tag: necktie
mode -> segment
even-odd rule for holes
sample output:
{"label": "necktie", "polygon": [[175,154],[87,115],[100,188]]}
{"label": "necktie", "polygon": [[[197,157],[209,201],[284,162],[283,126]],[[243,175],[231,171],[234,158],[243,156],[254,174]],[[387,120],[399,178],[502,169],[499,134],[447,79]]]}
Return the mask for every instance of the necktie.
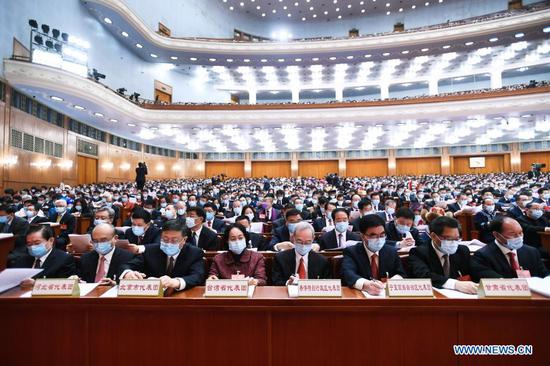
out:
{"label": "necktie", "polygon": [[166,271],[166,275],[171,276],[174,268],[174,257],[170,257],[169,260],[169,262]]}
{"label": "necktie", "polygon": [[100,282],[105,276],[106,275],[105,270],[105,258],[104,256],[100,256],[99,261],[100,259],[99,267],[97,271],[96,276],[94,282]]}
{"label": "necktie", "polygon": [[207,222],[209,228],[213,227],[212,226],[212,222],[210,221]]}
{"label": "necktie", "polygon": [[38,258],[36,258],[34,263],[33,268],[38,269],[36,268],[41,268],[41,260]]}
{"label": "necktie", "polygon": [[373,279],[379,279],[379,275],[378,264],[376,263],[376,259],[378,256],[377,254],[373,254],[371,257],[371,274]]}
{"label": "necktie", "polygon": [[61,220],[62,216],[60,215],[58,215],[56,221],[58,224]]}
{"label": "necktie", "polygon": [[197,237],[195,232],[192,232],[192,244],[195,246],[197,246]]}
{"label": "necktie", "polygon": [[271,221],[271,209],[268,209],[267,213],[268,211],[268,221]]}
{"label": "necktie", "polygon": [[341,247],[343,247],[343,234],[341,233],[337,236],[339,236],[338,242],[338,246]]}
{"label": "necktie", "polygon": [[306,279],[306,271],[303,258],[300,258],[300,260],[298,268],[298,274],[300,279]]}
{"label": "necktie", "polygon": [[139,236],[138,239],[138,245],[141,245],[143,240],[143,236]]}
{"label": "necktie", "polygon": [[332,219],[329,219],[328,222],[329,222],[329,226],[333,226]]}
{"label": "necktie", "polygon": [[450,266],[449,257],[448,255],[444,255],[443,258],[444,259],[443,268],[445,277],[449,277],[450,275]]}
{"label": "necktie", "polygon": [[509,252],[508,255],[510,260],[510,264],[513,270],[515,271],[520,270],[519,264],[516,259],[516,254],[512,252]]}

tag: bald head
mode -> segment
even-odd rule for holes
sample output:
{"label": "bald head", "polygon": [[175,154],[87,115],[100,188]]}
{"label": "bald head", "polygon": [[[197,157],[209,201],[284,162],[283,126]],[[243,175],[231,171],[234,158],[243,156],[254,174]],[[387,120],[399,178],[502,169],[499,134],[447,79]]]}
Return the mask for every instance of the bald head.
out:
{"label": "bald head", "polygon": [[96,242],[100,242],[111,241],[116,235],[115,227],[110,224],[104,223],[102,223],[96,226],[95,226],[92,232],[92,240]]}

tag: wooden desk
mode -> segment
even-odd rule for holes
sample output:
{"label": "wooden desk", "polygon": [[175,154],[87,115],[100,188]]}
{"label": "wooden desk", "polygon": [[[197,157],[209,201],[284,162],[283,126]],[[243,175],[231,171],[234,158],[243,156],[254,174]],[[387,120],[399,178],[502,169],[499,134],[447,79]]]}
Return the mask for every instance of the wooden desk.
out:
{"label": "wooden desk", "polygon": [[[202,287],[178,293],[170,298],[139,299],[97,298],[106,288],[97,289],[85,298],[17,298],[22,293],[18,288],[0,297],[1,350],[0,356],[4,365],[144,365],[286,365],[507,365],[547,365],[550,357],[546,331],[550,325],[550,300],[536,295],[530,300],[456,300],[439,297],[432,299],[364,299],[360,292],[345,288],[341,299],[288,299],[285,287],[258,287],[253,299],[204,299]],[[533,356],[454,356],[452,349],[453,344],[531,344],[535,348]],[[42,333],[35,342],[17,335],[32,330]]]}
{"label": "wooden desk", "polygon": [[89,217],[83,217],[81,216],[76,218],[76,234],[86,234],[87,231],[92,221],[93,220]]}
{"label": "wooden desk", "polygon": [[540,232],[538,233],[541,240],[541,244],[549,253],[550,251],[550,232]]}
{"label": "wooden desk", "polygon": [[0,238],[0,271],[4,270],[6,268],[8,255],[14,248],[15,244],[15,237],[13,236],[6,236],[8,237],[4,237]]}

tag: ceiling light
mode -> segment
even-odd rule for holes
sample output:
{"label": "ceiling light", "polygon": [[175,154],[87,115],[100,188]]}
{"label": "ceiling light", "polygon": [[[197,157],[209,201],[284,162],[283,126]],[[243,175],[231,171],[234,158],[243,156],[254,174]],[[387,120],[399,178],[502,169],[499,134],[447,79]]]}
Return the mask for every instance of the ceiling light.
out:
{"label": "ceiling light", "polygon": [[314,57],[313,59],[312,57],[312,61],[319,61],[319,58],[318,57]]}
{"label": "ceiling light", "polygon": [[492,37],[494,38],[490,38],[489,41],[490,42],[497,42],[498,40],[498,38],[496,37]]}
{"label": "ceiling light", "polygon": [[211,62],[215,62],[216,60],[216,58],[209,58],[210,63]]}
{"label": "ceiling light", "polygon": [[350,55],[345,58],[349,60],[350,60],[354,58],[354,56],[352,55]]}
{"label": "ceiling light", "polygon": [[233,59],[229,58],[225,60],[230,63],[233,62]]}
{"label": "ceiling light", "polygon": [[331,56],[330,58],[329,56],[329,60],[336,60],[336,57],[335,56]]}
{"label": "ceiling light", "polygon": [[265,63],[267,62],[267,59],[261,59],[260,62]]}
{"label": "ceiling light", "polygon": [[105,116],[101,113],[97,112],[96,113],[95,111],[94,116],[102,118],[103,117]]}
{"label": "ceiling light", "polygon": [[116,119],[109,119],[110,122],[116,123],[119,121]]}
{"label": "ceiling light", "polygon": [[409,52],[409,50],[404,50],[400,53],[404,54],[408,54]]}
{"label": "ceiling light", "polygon": [[365,56],[364,54],[364,58],[370,58],[373,56],[370,54],[366,54]]}
{"label": "ceiling light", "polygon": [[159,57],[155,54],[151,53],[150,55],[152,58],[156,58]]}
{"label": "ceiling light", "polygon": [[104,22],[108,24],[112,24],[112,20],[110,18],[106,17],[104,18]]}
{"label": "ceiling light", "polygon": [[550,26],[547,26],[543,28],[543,32],[545,33],[549,33],[550,31]]}
{"label": "ceiling light", "polygon": [[178,58],[177,56],[171,56],[170,59],[175,60],[179,59]]}
{"label": "ceiling light", "polygon": [[250,59],[244,59],[243,62],[248,63],[250,62]]}
{"label": "ceiling light", "polygon": [[422,48],[421,51],[424,52],[425,52],[429,51],[429,48]]}
{"label": "ceiling light", "polygon": [[521,32],[515,34],[515,38],[523,38],[525,34]]}
{"label": "ceiling light", "polygon": [[130,36],[129,35],[127,32],[123,31],[121,33],[122,36],[126,37]]}
{"label": "ceiling light", "polygon": [[190,60],[193,61],[197,61],[197,58],[195,57],[190,57]]}
{"label": "ceiling light", "polygon": [[381,55],[385,56],[389,56],[391,54],[389,52],[385,52]]}
{"label": "ceiling light", "polygon": [[296,58],[295,60],[296,62],[300,62],[303,60],[300,58]]}
{"label": "ceiling light", "polygon": [[127,126],[131,127],[135,127],[137,125],[133,123],[128,123]]}
{"label": "ceiling light", "polygon": [[55,101],[62,101],[65,99],[55,96],[51,96],[50,98]]}
{"label": "ceiling light", "polygon": [[467,42],[465,44],[466,46],[470,46],[474,44],[474,42],[472,41]]}
{"label": "ceiling light", "polygon": [[448,49],[452,46],[449,45],[445,45],[441,48],[446,49]]}
{"label": "ceiling light", "polygon": [[78,110],[85,110],[85,108],[79,105],[74,105],[73,107]]}

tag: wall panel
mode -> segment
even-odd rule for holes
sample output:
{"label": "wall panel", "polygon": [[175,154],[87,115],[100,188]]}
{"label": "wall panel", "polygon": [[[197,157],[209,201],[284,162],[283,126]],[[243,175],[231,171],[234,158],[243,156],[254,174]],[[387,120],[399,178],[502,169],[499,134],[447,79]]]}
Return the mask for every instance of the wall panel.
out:
{"label": "wall panel", "polygon": [[[451,170],[451,174],[479,174],[492,173],[509,172],[511,171],[510,160],[510,154],[504,154],[500,155],[485,155],[485,168],[470,168],[469,161],[470,156],[455,156],[450,158]],[[480,157],[484,155],[475,155],[474,157]]]}
{"label": "wall panel", "polygon": [[298,168],[298,175],[302,177],[312,177],[323,178],[330,173],[338,173],[339,169],[337,160],[315,160],[311,161],[303,160],[299,161]]}
{"label": "wall panel", "polygon": [[210,177],[222,174],[224,174],[228,177],[244,177],[244,162],[223,162],[207,161],[205,167],[205,176]]}
{"label": "wall panel", "polygon": [[269,177],[291,177],[291,161],[252,161],[252,177],[262,177],[266,176]]}
{"label": "wall panel", "polygon": [[546,168],[541,171],[546,172],[550,172],[550,151],[544,152],[529,152],[521,153],[521,171],[524,172],[531,170],[531,164],[536,163],[542,163],[546,164]]}
{"label": "wall panel", "polygon": [[359,160],[346,160],[346,176],[351,177],[362,177],[366,176],[371,177],[380,176],[384,176],[388,175],[388,159],[361,159]]}
{"label": "wall panel", "polygon": [[440,157],[428,157],[426,158],[400,158],[396,159],[396,169],[397,175],[414,175],[437,174],[441,174]]}

